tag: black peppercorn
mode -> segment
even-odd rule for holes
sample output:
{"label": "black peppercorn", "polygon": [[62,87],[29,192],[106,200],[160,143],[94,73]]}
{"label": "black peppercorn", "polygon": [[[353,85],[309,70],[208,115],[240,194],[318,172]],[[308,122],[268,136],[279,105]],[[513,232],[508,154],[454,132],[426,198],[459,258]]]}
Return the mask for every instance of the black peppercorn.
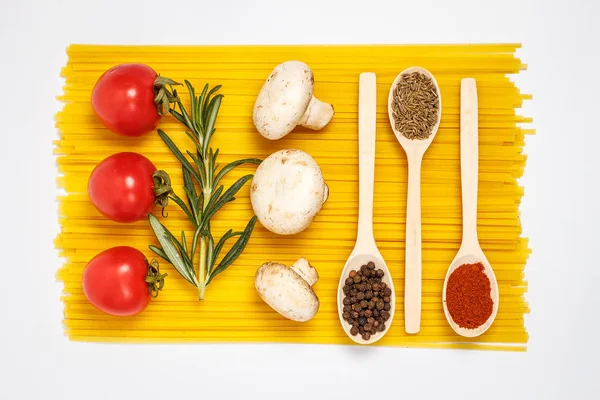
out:
{"label": "black peppercorn", "polygon": [[343,291],[345,296],[343,299],[343,319],[351,325],[350,334],[355,336],[360,334],[364,340],[369,340],[372,335],[385,330],[385,321],[390,318],[391,302],[391,291],[382,280],[385,275],[383,270],[376,269],[374,261],[370,261],[356,270],[350,271],[344,282]]}

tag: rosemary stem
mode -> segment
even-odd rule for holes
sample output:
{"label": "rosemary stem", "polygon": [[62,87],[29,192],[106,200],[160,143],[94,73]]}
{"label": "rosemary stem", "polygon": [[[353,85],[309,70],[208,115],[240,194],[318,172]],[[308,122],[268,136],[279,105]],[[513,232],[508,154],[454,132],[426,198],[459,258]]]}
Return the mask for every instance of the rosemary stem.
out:
{"label": "rosemary stem", "polygon": [[[198,296],[200,301],[204,300],[205,293],[206,289],[206,284],[204,283],[208,280],[208,276],[207,255],[207,238],[202,234],[200,244],[199,275]],[[202,188],[204,195],[204,199],[202,207],[203,209],[203,213],[206,212],[207,208],[212,196],[212,191],[210,185],[206,188]],[[206,158],[202,158],[204,159],[205,167],[207,162]],[[208,173],[207,175],[207,181],[208,179]]]}
{"label": "rosemary stem", "polygon": [[198,297],[200,301],[204,300],[206,288],[205,282],[206,272],[207,247],[207,237],[202,236],[200,240],[199,268],[198,275]]}

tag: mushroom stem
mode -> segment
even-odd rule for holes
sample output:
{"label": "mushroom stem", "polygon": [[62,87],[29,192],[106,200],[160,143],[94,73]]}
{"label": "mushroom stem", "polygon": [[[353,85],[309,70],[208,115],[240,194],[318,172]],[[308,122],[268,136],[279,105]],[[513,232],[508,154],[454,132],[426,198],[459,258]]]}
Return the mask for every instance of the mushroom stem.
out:
{"label": "mushroom stem", "polygon": [[313,96],[306,110],[300,119],[298,124],[313,130],[319,130],[326,126],[331,120],[334,114],[334,109],[332,105],[319,100]]}
{"label": "mushroom stem", "polygon": [[315,284],[319,277],[317,272],[315,268],[311,266],[307,259],[301,258],[295,262],[290,268],[294,271],[311,286]]}

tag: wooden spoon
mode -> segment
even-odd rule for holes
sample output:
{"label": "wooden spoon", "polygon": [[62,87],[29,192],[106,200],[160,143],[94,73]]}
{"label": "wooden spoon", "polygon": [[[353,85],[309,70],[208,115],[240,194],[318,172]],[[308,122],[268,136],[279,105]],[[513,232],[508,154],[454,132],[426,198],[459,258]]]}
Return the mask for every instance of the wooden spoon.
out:
{"label": "wooden spoon", "polygon": [[[355,342],[361,344],[371,344],[382,338],[387,332],[394,318],[395,304],[395,292],[390,273],[383,258],[376,245],[373,230],[373,202],[376,131],[376,75],[372,73],[364,73],[360,75],[359,90],[359,207],[357,241],[353,250],[343,269],[338,287],[338,312],[340,321],[345,332]],[[386,327],[384,331],[372,334],[369,340],[364,340],[359,334],[352,336],[350,332],[351,325],[343,319],[343,300],[345,296],[343,292],[344,283],[351,270],[359,270],[361,266],[370,261],[374,262],[377,269],[383,270],[385,275],[381,280],[392,290],[390,305],[390,317],[386,322]]]}
{"label": "wooden spoon", "polygon": [[[477,226],[478,165],[478,105],[476,81],[472,78],[466,78],[461,80],[460,117],[460,136],[461,170],[463,229],[463,236],[461,246],[455,258],[448,269],[444,283],[442,296],[444,313],[450,325],[457,334],[466,337],[475,337],[484,333],[492,324],[497,314],[499,301],[497,280],[490,264],[483,252],[478,241]],[[490,295],[493,302],[493,310],[488,320],[476,329],[462,328],[455,323],[449,313],[446,302],[446,292],[448,280],[455,269],[464,264],[481,262],[484,266],[484,272],[490,280],[491,291]]]}
{"label": "wooden spoon", "polygon": [[[394,81],[390,89],[388,100],[388,112],[391,125],[398,140],[406,153],[408,164],[408,188],[406,221],[405,282],[404,310],[405,316],[405,333],[414,334],[420,332],[422,284],[421,203],[420,194],[421,168],[423,156],[435,137],[440,124],[442,109],[442,99],[438,84],[433,75],[425,69],[420,67],[411,67],[401,72]],[[430,136],[426,139],[408,139],[400,131],[396,130],[392,107],[394,95],[394,90],[404,74],[418,72],[430,77],[437,91],[439,101],[438,118]]]}

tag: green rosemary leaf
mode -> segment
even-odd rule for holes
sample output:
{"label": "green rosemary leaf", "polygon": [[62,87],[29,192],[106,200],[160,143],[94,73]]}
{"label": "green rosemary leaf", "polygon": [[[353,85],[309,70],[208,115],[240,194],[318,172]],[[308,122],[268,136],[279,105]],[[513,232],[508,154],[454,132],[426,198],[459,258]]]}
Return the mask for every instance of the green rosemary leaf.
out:
{"label": "green rosemary leaf", "polygon": [[188,150],[187,149],[187,153],[190,158],[191,158],[198,169],[200,178],[200,183],[199,181],[201,188],[202,188],[206,187],[207,181],[207,176],[206,171],[202,162],[199,158],[195,156]]}
{"label": "green rosemary leaf", "polygon": [[191,102],[191,113],[192,113],[191,117],[191,121],[196,121],[196,100],[195,91],[193,87],[190,83],[189,81],[185,80],[185,85],[186,85],[188,89]]}
{"label": "green rosemary leaf", "polygon": [[[214,251],[214,259],[217,259],[221,251],[227,240],[233,237],[241,235],[243,232],[239,231],[237,232],[233,232],[231,228],[223,235],[217,244]],[[208,271],[212,271],[212,269]]]}
{"label": "green rosemary leaf", "polygon": [[223,167],[216,176],[213,183],[213,189],[217,185],[226,174],[238,166],[247,163],[255,164],[259,165],[262,161],[262,160],[255,158],[244,159],[235,161],[228,164]]}
{"label": "green rosemary leaf", "polygon": [[[219,197],[223,191],[224,189],[224,187],[222,185],[214,191],[210,200],[207,205],[206,204],[205,210],[210,210],[219,199]],[[204,220],[206,219],[205,217]]]}
{"label": "green rosemary leaf", "polygon": [[[180,100],[178,100],[177,103],[181,112],[182,117],[184,122],[183,122],[188,128],[189,129],[193,131],[194,129],[194,124],[191,122],[190,117]],[[186,86],[189,82],[186,81]]]}
{"label": "green rosemary leaf", "polygon": [[184,189],[187,189],[186,194],[191,207],[194,202],[198,196],[195,185],[194,184],[191,175],[187,169],[183,167],[182,168],[182,172],[184,183]]}
{"label": "green rosemary leaf", "polygon": [[212,234],[209,233],[208,235],[207,256],[207,260],[206,269],[208,273],[212,268],[215,262],[215,259],[213,258],[214,250],[214,240]]}
{"label": "green rosemary leaf", "polygon": [[227,268],[238,258],[245,248],[250,238],[252,232],[254,228],[257,218],[255,215],[248,223],[242,234],[241,234],[236,242],[210,274],[207,279],[206,286],[211,282],[213,278],[222,272]]}
{"label": "green rosemary leaf", "polygon": [[[222,87],[222,85],[218,85],[214,87],[208,92],[207,99],[207,100]],[[203,107],[206,107],[206,104],[204,104]]]}
{"label": "green rosemary leaf", "polygon": [[200,143],[196,137],[186,130],[185,131],[185,132],[188,137],[194,144],[198,152],[199,151],[200,151],[202,147]]}
{"label": "green rosemary leaf", "polygon": [[202,109],[203,110],[205,108],[205,104],[204,104],[206,97],[209,85],[205,84],[201,94],[197,103],[197,118],[200,125],[201,130],[203,131],[204,130],[203,119],[204,121]]}
{"label": "green rosemary leaf", "polygon": [[186,280],[196,286],[198,285],[193,268],[185,262],[181,255],[177,250],[176,246],[172,242],[167,234],[168,231],[153,214],[149,214],[148,218],[151,226],[157,239],[161,245],[164,253],[167,257],[166,258],[181,275]]}
{"label": "green rosemary leaf", "polygon": [[170,112],[178,121],[184,125],[186,125],[186,122],[182,114],[172,108],[171,107]]}
{"label": "green rosemary leaf", "polygon": [[192,197],[195,195],[189,191],[188,188],[184,187],[184,191],[186,195],[188,198],[191,209],[191,213],[193,214],[193,218],[189,219],[196,227],[200,219],[201,215],[201,211],[199,208],[199,198],[197,197]]}
{"label": "green rosemary leaf", "polygon": [[162,249],[158,247],[153,245],[148,245],[149,249],[162,258],[167,262],[171,263],[171,262],[168,258],[168,257]]}
{"label": "green rosemary leaf", "polygon": [[163,141],[174,155],[180,162],[184,168],[186,168],[193,178],[194,177],[201,184],[200,177],[197,172],[176,146],[174,143],[165,132],[159,129],[158,132],[159,135]]}
{"label": "green rosemary leaf", "polygon": [[182,230],[181,233],[181,242],[183,249],[187,256],[187,242],[185,234],[185,231]]}
{"label": "green rosemary leaf", "polygon": [[204,221],[210,220],[215,213],[227,203],[235,199],[235,195],[247,181],[251,179],[254,175],[245,175],[239,179],[230,187],[227,190],[220,198],[211,208],[207,208],[204,213],[203,220]]}
{"label": "green rosemary leaf", "polygon": [[207,122],[205,129],[205,135],[208,137],[212,136],[213,131],[216,120],[220,107],[221,101],[224,96],[220,94],[212,98],[205,112],[205,118]]}
{"label": "green rosemary leaf", "polygon": [[191,253],[190,252],[190,257],[192,260],[196,252],[198,239],[200,235],[201,231],[201,227],[199,225],[195,230],[192,242]]}
{"label": "green rosemary leaf", "polygon": [[168,199],[170,199],[178,205],[184,212],[190,221],[194,222],[196,220],[195,219],[191,212],[189,208],[182,199],[173,192],[172,192]]}

